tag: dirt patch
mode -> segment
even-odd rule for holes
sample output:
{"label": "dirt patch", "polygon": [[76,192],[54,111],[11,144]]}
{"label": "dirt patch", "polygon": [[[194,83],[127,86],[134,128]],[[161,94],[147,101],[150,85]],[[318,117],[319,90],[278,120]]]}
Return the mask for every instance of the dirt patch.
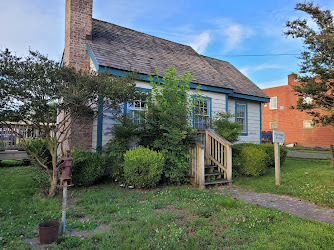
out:
{"label": "dirt patch", "polygon": [[[69,232],[70,231],[66,231],[66,235],[79,237],[83,238],[100,233],[105,233],[109,231],[109,224],[103,223],[92,231],[86,232],[88,231],[81,231],[73,230]],[[50,244],[46,245],[41,245],[39,241],[39,238],[31,238],[33,239],[28,238],[24,238],[23,241],[29,244],[35,248],[38,249],[48,249],[55,246],[55,243]]]}

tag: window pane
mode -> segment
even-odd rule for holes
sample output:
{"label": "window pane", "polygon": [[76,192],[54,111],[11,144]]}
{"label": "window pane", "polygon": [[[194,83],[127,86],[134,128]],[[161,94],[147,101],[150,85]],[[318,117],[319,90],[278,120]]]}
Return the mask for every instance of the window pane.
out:
{"label": "window pane", "polygon": [[242,132],[246,132],[246,104],[241,104],[237,103],[236,106],[236,121],[242,126],[241,130]]}

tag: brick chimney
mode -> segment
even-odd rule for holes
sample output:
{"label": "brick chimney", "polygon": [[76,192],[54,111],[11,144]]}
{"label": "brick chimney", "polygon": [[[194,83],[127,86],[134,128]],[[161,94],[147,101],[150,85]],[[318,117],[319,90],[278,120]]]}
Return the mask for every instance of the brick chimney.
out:
{"label": "brick chimney", "polygon": [[66,0],[65,19],[65,39],[64,60],[65,64],[73,66],[78,70],[81,69],[85,71],[89,70],[89,57],[87,51],[87,41],[91,39],[92,33],[92,10],[93,0]]}
{"label": "brick chimney", "polygon": [[[64,60],[65,65],[69,65],[74,67],[77,70],[89,71],[90,64],[89,57],[87,50],[87,44],[88,40],[91,40],[92,34],[92,10],[93,0],[66,0],[65,17],[65,37]],[[64,142],[64,149],[71,149],[77,146],[81,146],[85,149],[91,150],[92,148],[93,121],[79,131],[75,136]],[[87,121],[87,117],[82,117],[74,121],[70,129],[75,129]],[[60,113],[57,119],[62,119],[64,114]]]}
{"label": "brick chimney", "polygon": [[297,74],[289,74],[288,77],[288,85],[295,85],[295,79],[297,76]]}

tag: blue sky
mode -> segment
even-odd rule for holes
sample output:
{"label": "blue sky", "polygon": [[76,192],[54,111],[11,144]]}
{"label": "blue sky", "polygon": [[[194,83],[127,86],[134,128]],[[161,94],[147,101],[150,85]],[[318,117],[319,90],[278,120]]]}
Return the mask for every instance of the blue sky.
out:
{"label": "blue sky", "polygon": [[[300,17],[305,17],[304,13],[294,11],[295,4],[299,1],[289,0],[255,0],[251,1],[243,0],[232,1],[222,0],[168,0],[94,0],[93,11],[93,17],[173,41],[192,46],[195,50],[201,54],[230,62],[261,88],[276,86],[287,84],[287,75],[293,72],[298,72],[298,56],[234,56],[238,55],[291,54],[299,54],[302,48],[302,43],[295,39],[287,38],[283,35],[285,22]],[[8,48],[20,55],[26,55],[29,48],[37,50],[55,60],[60,60],[64,45],[64,34],[65,0],[54,0],[50,1],[40,0],[0,0],[0,49]],[[318,0],[315,2],[325,9],[334,10],[334,1],[326,0]]]}

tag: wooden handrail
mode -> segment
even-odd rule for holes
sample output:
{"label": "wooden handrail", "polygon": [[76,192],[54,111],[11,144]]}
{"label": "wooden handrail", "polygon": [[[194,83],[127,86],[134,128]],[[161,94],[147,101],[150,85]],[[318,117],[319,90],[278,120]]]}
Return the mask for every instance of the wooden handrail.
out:
{"label": "wooden handrail", "polygon": [[205,165],[212,166],[217,166],[219,172],[227,181],[232,181],[232,143],[228,141],[219,135],[212,129],[207,129],[203,130],[197,130],[197,133],[200,135],[199,140],[191,151],[192,158],[191,159],[191,175],[194,179],[195,184],[201,188],[204,188],[205,184]]}
{"label": "wooden handrail", "polygon": [[200,134],[203,134],[205,139],[204,143],[206,146],[206,153],[205,151],[206,159],[206,165],[216,165],[224,174],[224,178],[230,181],[232,180],[232,143],[228,141],[224,138],[217,134],[214,130],[210,129],[200,130],[196,131]]}

